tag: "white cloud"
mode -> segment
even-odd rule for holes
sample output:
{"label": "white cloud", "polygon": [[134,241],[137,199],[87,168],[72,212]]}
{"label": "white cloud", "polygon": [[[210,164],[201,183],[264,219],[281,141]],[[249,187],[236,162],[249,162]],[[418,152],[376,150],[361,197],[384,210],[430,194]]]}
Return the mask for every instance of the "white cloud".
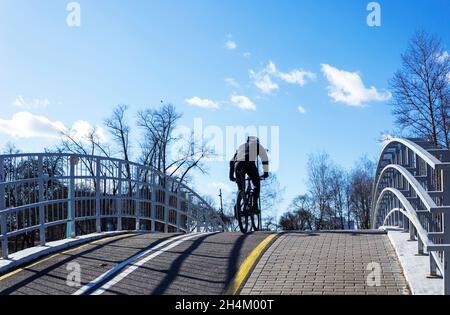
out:
{"label": "white cloud", "polygon": [[57,138],[66,128],[62,122],[58,121],[52,121],[45,117],[34,115],[28,112],[19,112],[14,114],[10,120],[0,119],[0,131],[16,138],[32,138],[36,137],[53,138]]}
{"label": "white cloud", "polygon": [[202,99],[196,96],[189,99],[186,99],[185,102],[190,105],[208,109],[217,109],[220,107],[218,103],[214,101],[207,99]]}
{"label": "white cloud", "polygon": [[232,95],[230,99],[232,103],[238,107],[238,108],[246,110],[251,110],[255,111],[256,109],[256,105],[247,97],[246,96]]}
{"label": "white cloud", "polygon": [[107,141],[107,132],[103,127],[95,126],[97,127],[92,126],[89,122],[82,120],[77,120],[72,126],[68,133],[69,133],[72,138],[77,141],[83,141],[88,140],[89,137],[92,133],[94,131],[99,141],[102,143]]}
{"label": "white cloud", "polygon": [[251,57],[251,53],[249,52],[245,52],[244,51],[243,56],[247,58]]}
{"label": "white cloud", "polygon": [[236,42],[231,39],[228,39],[225,44],[225,48],[229,50],[234,50],[238,47],[237,46]]}
{"label": "white cloud", "polygon": [[317,77],[314,73],[300,69],[294,69],[288,72],[283,72],[278,70],[276,66],[271,60],[268,65],[262,70],[258,72],[251,70],[250,73],[251,78],[254,79],[254,83],[256,87],[266,94],[270,94],[271,92],[279,89],[279,85],[275,82],[273,82],[273,79],[277,79],[289,84],[293,84],[298,85],[302,87],[309,81],[313,80]]}
{"label": "white cloud", "polygon": [[230,86],[235,88],[239,88],[240,86],[238,82],[233,78],[226,78],[225,80],[226,84]]}
{"label": "white cloud", "polygon": [[306,71],[305,71],[301,69],[297,70],[291,70],[293,71],[287,73],[279,72],[277,74],[279,78],[287,83],[294,84],[296,84],[302,87],[303,86],[309,81],[307,80],[313,80],[317,77],[314,73]]}
{"label": "white cloud", "polygon": [[271,78],[271,76],[267,73],[265,73],[265,71],[257,73],[252,70],[250,72],[250,76],[254,79],[254,83],[257,88],[263,92],[263,93],[268,94],[273,93],[271,92],[279,89],[279,88],[278,84],[274,83]]}
{"label": "white cloud", "polygon": [[328,89],[330,97],[336,102],[343,103],[350,106],[359,107],[363,106],[366,103],[375,101],[380,102],[389,100],[392,95],[388,92],[380,92],[374,87],[367,88],[364,84],[360,76],[357,72],[349,72],[342,70],[340,70],[328,64],[322,64],[322,71],[326,77],[329,83]]}
{"label": "white cloud", "polygon": [[306,114],[307,111],[306,110],[303,106],[298,106],[298,108],[297,108],[299,113],[304,114]]}
{"label": "white cloud", "polygon": [[14,106],[23,109],[43,109],[47,108],[50,104],[49,100],[46,98],[41,99],[37,98],[35,98],[31,100],[26,100],[23,96],[18,95],[13,103]]}
{"label": "white cloud", "polygon": [[107,133],[105,129],[101,127],[94,127],[88,122],[80,120],[75,122],[69,130],[61,121],[52,121],[46,117],[34,115],[29,112],[19,112],[14,114],[11,119],[0,119],[0,132],[4,133],[16,138],[44,138],[59,139],[63,133],[68,133],[73,138],[78,141],[82,141],[95,129],[99,141],[103,142],[107,141]]}

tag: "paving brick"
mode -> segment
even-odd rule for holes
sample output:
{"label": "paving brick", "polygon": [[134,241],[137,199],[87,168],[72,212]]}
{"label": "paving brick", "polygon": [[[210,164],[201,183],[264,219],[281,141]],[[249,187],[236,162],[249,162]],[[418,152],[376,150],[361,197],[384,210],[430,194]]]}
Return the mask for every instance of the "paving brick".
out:
{"label": "paving brick", "polygon": [[[247,292],[252,295],[263,294],[271,294],[314,295],[318,294],[323,295],[366,295],[409,294],[407,284],[392,247],[386,235],[376,233],[351,232],[347,233],[288,233],[281,236],[275,242],[266,252],[254,270],[252,275],[246,283],[242,292]],[[370,263],[378,263],[381,268],[381,287],[370,287],[366,280],[372,272],[368,267]]]}

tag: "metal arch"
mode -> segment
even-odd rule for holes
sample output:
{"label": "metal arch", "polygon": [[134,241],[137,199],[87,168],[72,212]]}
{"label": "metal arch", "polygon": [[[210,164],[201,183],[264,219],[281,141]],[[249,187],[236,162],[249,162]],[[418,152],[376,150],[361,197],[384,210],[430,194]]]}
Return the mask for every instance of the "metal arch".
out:
{"label": "metal arch", "polygon": [[[380,156],[375,173],[372,194],[371,224],[373,229],[385,223],[397,225],[396,221],[405,229],[409,227],[410,234],[413,239],[417,233],[419,254],[423,254],[425,249],[430,253],[430,274],[435,275],[438,268],[444,279],[444,294],[450,294],[450,272],[447,268],[450,264],[450,165],[448,161],[450,157],[450,151],[432,145],[428,145],[425,140],[401,139],[396,138],[389,141],[384,147]],[[413,205],[409,200],[416,199],[422,201],[417,205]],[[433,155],[435,152],[440,154],[438,158]],[[422,219],[421,214],[427,215]],[[420,176],[423,182],[418,181]]]}
{"label": "metal arch", "polygon": [[394,194],[406,210],[410,215],[410,219],[411,223],[415,226],[417,233],[423,242],[425,246],[429,247],[434,246],[433,242],[429,240],[428,233],[421,225],[416,211],[411,204],[403,194],[397,189],[388,187],[383,190],[380,195],[376,203],[375,211],[375,217],[377,216],[380,206],[383,201],[384,196],[389,193]]}
{"label": "metal arch", "polygon": [[[419,145],[410,140],[406,139],[399,138],[395,138],[386,143],[382,151],[379,159],[377,165],[374,178],[376,184],[378,185],[379,180],[382,174],[382,164],[385,160],[385,155],[389,153],[388,150],[395,149],[394,145],[402,145],[409,149],[422,159],[425,163],[435,170],[442,169],[446,169],[450,168],[450,163],[442,162]],[[376,194],[376,188],[375,183],[372,190],[373,201],[375,200]],[[374,217],[373,215],[374,211],[374,204],[372,207],[372,214],[371,218],[373,223]]]}
{"label": "metal arch", "polygon": [[386,152],[391,148],[393,144],[399,144],[403,145],[413,151],[429,165],[434,169],[435,169],[443,165],[447,165],[449,163],[444,163],[439,160],[419,145],[410,140],[398,138],[394,138],[387,143],[384,147],[382,151],[380,159],[378,163],[377,172],[380,170],[381,164],[383,160],[384,155],[388,153]]}
{"label": "metal arch", "polygon": [[422,186],[412,174],[407,171],[404,167],[396,164],[390,164],[385,167],[381,172],[376,183],[374,193],[375,201],[378,193],[380,184],[383,179],[383,175],[387,173],[390,170],[396,170],[408,181],[409,185],[413,188],[417,195],[422,201],[426,207],[428,211],[432,211],[438,208],[436,204]]}
{"label": "metal arch", "polygon": [[[86,155],[63,153],[25,153],[21,154],[0,155],[0,235],[2,246],[2,255],[4,259],[8,257],[8,238],[37,230],[41,231],[41,245],[45,245],[45,230],[53,225],[68,224],[73,228],[75,222],[96,220],[97,231],[102,228],[99,224],[100,220],[106,218],[117,218],[117,228],[121,229],[120,221],[124,218],[136,219],[136,230],[142,229],[138,223],[141,219],[152,223],[151,231],[155,231],[155,223],[164,224],[166,233],[169,227],[181,232],[189,233],[195,230],[225,231],[226,227],[221,218],[211,206],[193,190],[178,180],[163,173],[151,167],[114,158]],[[30,161],[33,178],[25,179],[15,176],[8,181],[5,177],[4,170],[4,164],[9,159],[13,163],[20,163]],[[25,185],[30,185],[34,199],[24,200],[15,207],[6,208],[5,202],[6,198],[5,189],[24,189]],[[25,214],[33,211],[33,221],[15,229],[8,228],[7,217],[12,215],[17,217],[18,213]],[[42,162],[46,157],[53,163],[61,163],[62,173],[55,176],[49,176],[42,170]],[[67,216],[52,221],[45,216],[48,206],[67,207]],[[75,186],[75,179],[87,184],[87,193],[83,193],[81,197],[69,194]],[[74,200],[81,203],[86,202],[88,209],[80,216],[75,216]],[[117,185],[118,194],[104,193],[100,192],[100,185]],[[47,197],[43,198],[42,191],[57,189],[59,198]],[[132,182],[134,186],[131,192],[120,194],[121,187],[128,182]],[[125,164],[136,168],[132,170],[130,179],[123,177]],[[105,204],[111,202],[110,208],[106,212],[112,213],[101,213],[100,206],[101,201]],[[162,220],[156,216],[157,207],[162,207],[164,212]],[[150,214],[141,215],[142,201],[147,203],[146,213]],[[152,195],[151,199],[142,198],[142,189]],[[122,213],[122,206],[127,203],[131,204],[126,213]],[[79,161],[79,170],[75,172],[74,160]],[[157,195],[164,192],[165,200],[159,200]],[[73,206],[71,218],[68,214]],[[66,189],[68,196],[63,196]],[[35,197],[39,191],[39,198]],[[170,198],[177,204],[172,203]]]}

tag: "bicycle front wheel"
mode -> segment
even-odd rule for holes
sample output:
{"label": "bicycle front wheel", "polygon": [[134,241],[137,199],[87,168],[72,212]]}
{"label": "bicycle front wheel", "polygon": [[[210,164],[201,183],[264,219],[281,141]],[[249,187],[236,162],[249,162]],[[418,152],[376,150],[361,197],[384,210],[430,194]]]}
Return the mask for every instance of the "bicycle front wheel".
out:
{"label": "bicycle front wheel", "polygon": [[249,216],[248,214],[246,201],[244,192],[239,192],[238,195],[236,204],[236,208],[237,216],[239,227],[242,233],[245,234],[248,232],[249,224]]}
{"label": "bicycle front wheel", "polygon": [[260,214],[254,213],[253,213],[251,217],[251,222],[253,230],[254,231],[256,232],[260,230],[261,225]]}

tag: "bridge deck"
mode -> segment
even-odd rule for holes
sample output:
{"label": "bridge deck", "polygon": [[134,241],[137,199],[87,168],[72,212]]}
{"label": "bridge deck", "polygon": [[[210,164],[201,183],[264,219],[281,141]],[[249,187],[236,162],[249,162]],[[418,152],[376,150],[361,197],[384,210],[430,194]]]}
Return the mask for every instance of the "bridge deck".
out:
{"label": "bridge deck", "polygon": [[[349,232],[337,233],[290,233],[280,236],[262,257],[243,289],[241,293],[246,295],[273,294],[293,295],[310,294],[326,295],[335,294],[341,295],[348,294],[368,294],[372,295],[383,294],[408,294],[409,290],[393,248],[386,235],[374,231],[353,233]],[[367,279],[373,271],[367,267],[372,263],[377,263],[381,268],[380,286],[372,286],[368,285]]]}
{"label": "bridge deck", "polygon": [[[256,233],[248,235],[237,233],[222,233],[187,235],[145,234],[133,233],[99,240],[40,260],[27,266],[0,277],[0,295],[11,294],[122,294],[217,295],[224,294],[231,284],[236,285],[235,279],[246,277],[235,277],[248,256],[255,258],[252,251],[268,237],[269,233]],[[241,294],[408,294],[409,290],[393,249],[386,235],[374,232],[342,233],[289,233],[280,235],[262,256],[242,289]],[[76,263],[80,266],[81,288],[68,285],[67,280],[71,263]],[[370,263],[379,264],[381,273],[379,286],[371,287],[366,280],[372,271],[367,269]]]}
{"label": "bridge deck", "polygon": [[[148,261],[106,290],[101,293],[108,294],[211,294],[216,295],[224,293],[243,261],[258,244],[267,237],[268,233],[257,233],[245,236],[239,233],[199,235],[191,239],[183,242]],[[80,288],[67,286],[68,267],[70,263],[79,263],[81,273],[81,284],[85,285],[92,282],[107,271],[114,270],[107,282],[131,266],[144,258],[149,257],[150,253],[130,262],[119,268],[121,263],[141,252],[158,245],[169,239],[172,239],[178,235],[150,234],[128,234],[104,239],[54,255],[8,274],[0,278],[0,295],[13,294],[54,294],[63,295],[74,294]],[[106,281],[102,281],[85,292],[91,294]]]}

